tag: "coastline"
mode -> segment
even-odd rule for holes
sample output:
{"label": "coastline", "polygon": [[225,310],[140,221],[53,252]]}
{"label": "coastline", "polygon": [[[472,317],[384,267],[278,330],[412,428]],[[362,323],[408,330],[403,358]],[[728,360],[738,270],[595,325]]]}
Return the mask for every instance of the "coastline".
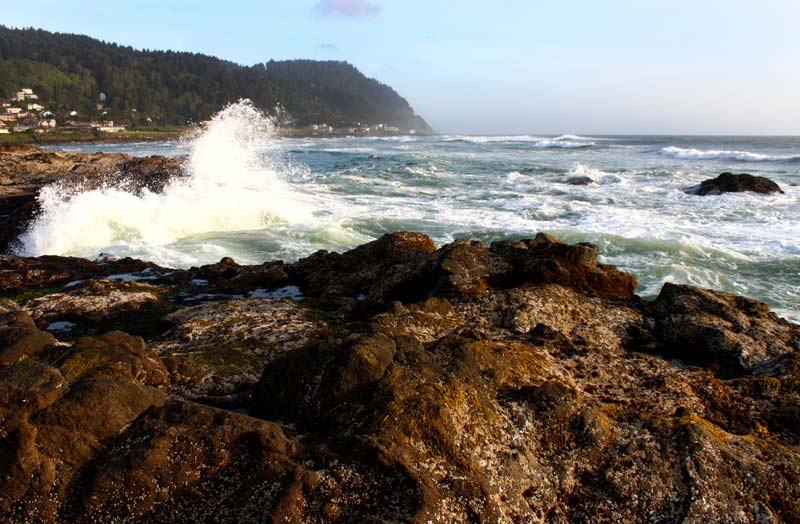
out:
{"label": "coastline", "polygon": [[[105,132],[83,131],[60,131],[45,133],[16,133],[0,134],[0,144],[10,143],[15,144],[40,145],[116,143],[175,141],[193,133],[198,127],[175,127],[173,128],[160,128],[152,130],[140,129],[109,133]],[[277,136],[283,138],[317,138],[374,137],[423,136],[430,135],[418,134],[414,135],[406,133],[370,133],[354,135],[345,131],[336,131],[328,133],[321,133],[301,128],[278,128],[276,132]]]}

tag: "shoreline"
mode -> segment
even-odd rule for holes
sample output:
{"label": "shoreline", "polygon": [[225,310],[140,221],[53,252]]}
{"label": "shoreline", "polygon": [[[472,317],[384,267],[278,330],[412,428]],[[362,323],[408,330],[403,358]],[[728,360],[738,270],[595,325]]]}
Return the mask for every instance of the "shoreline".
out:
{"label": "shoreline", "polygon": [[[16,133],[0,134],[0,144],[52,145],[115,143],[153,142],[164,141],[176,141],[191,134],[198,128],[194,127],[151,130],[130,130],[112,133],[99,132],[69,131],[36,134],[26,133]],[[427,134],[387,133],[372,133],[355,135],[347,132],[317,133],[303,129],[291,128],[276,129],[276,136],[280,138],[346,138],[422,136],[432,136]]]}

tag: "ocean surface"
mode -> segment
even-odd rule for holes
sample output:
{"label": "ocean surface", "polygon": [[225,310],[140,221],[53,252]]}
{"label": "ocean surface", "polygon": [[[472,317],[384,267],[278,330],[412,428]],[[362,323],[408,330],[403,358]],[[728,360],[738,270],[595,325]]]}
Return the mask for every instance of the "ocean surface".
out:
{"label": "ocean surface", "polygon": [[[208,129],[183,142],[68,145],[55,148],[85,152],[102,151],[146,155],[187,155],[191,177],[171,185],[163,194],[132,194],[116,186],[81,192],[51,186],[42,191],[43,212],[21,240],[21,254],[65,254],[91,257],[103,253],[142,258],[165,266],[182,267],[214,262],[227,255],[244,264],[274,259],[294,260],[320,249],[345,250],[392,231],[411,230],[427,233],[439,244],[458,238],[484,239],[527,238],[542,230],[570,242],[589,241],[598,245],[604,260],[639,277],[639,295],[654,297],[664,281],[692,284],[758,298],[789,319],[800,322],[800,137],[586,136],[477,136],[443,135],[429,137],[284,139],[273,136],[269,122],[247,104],[239,103],[218,114]],[[726,171],[767,176],[783,188],[785,195],[732,194],[698,197],[683,190]],[[581,187],[566,183],[572,177],[591,177],[592,183]]]}

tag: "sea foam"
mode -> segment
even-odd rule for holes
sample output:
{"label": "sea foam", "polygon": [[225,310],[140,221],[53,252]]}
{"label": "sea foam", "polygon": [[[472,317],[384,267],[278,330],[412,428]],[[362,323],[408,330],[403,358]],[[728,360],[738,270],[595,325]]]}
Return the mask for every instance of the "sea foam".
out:
{"label": "sea foam", "polygon": [[286,167],[268,153],[273,134],[272,123],[247,100],[229,106],[213,117],[208,127],[193,138],[189,145],[190,153],[186,165],[187,177],[172,181],[162,193],[126,191],[122,185],[111,185],[87,191],[66,188],[66,184],[55,184],[42,189],[39,196],[41,212],[31,226],[20,238],[19,253],[27,255],[62,254],[87,256],[111,246],[130,245],[162,245],[204,233],[250,230],[279,225],[312,221],[310,197],[293,188],[280,172]]}

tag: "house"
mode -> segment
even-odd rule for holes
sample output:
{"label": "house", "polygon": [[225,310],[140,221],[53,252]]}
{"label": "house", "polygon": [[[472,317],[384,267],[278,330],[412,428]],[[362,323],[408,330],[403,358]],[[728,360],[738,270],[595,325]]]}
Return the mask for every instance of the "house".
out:
{"label": "house", "polygon": [[78,114],[78,112],[74,110],[69,113],[70,118],[71,117],[76,117]]}
{"label": "house", "polygon": [[92,128],[101,132],[106,132],[111,133],[124,131],[126,127],[122,126],[115,126],[113,121],[104,121],[97,125],[97,124]]}
{"label": "house", "polygon": [[22,109],[18,107],[7,107],[5,112],[8,114],[12,115],[16,115],[22,112]]}
{"label": "house", "polygon": [[38,125],[39,125],[40,128],[49,129],[55,129],[56,127],[56,122],[55,118],[48,118],[50,119],[45,119],[40,121]]}
{"label": "house", "polygon": [[0,121],[0,134],[6,134],[10,133],[9,129],[8,128],[4,122]]}
{"label": "house", "polygon": [[16,122],[18,116],[14,115],[4,114],[0,114],[0,122]]}
{"label": "house", "polygon": [[37,111],[35,112],[41,111],[45,107],[37,103],[27,104],[27,109],[30,111]]}
{"label": "house", "polygon": [[23,88],[22,90],[13,94],[11,98],[15,101],[19,102],[27,100],[38,100],[39,96],[35,94],[31,88]]}

